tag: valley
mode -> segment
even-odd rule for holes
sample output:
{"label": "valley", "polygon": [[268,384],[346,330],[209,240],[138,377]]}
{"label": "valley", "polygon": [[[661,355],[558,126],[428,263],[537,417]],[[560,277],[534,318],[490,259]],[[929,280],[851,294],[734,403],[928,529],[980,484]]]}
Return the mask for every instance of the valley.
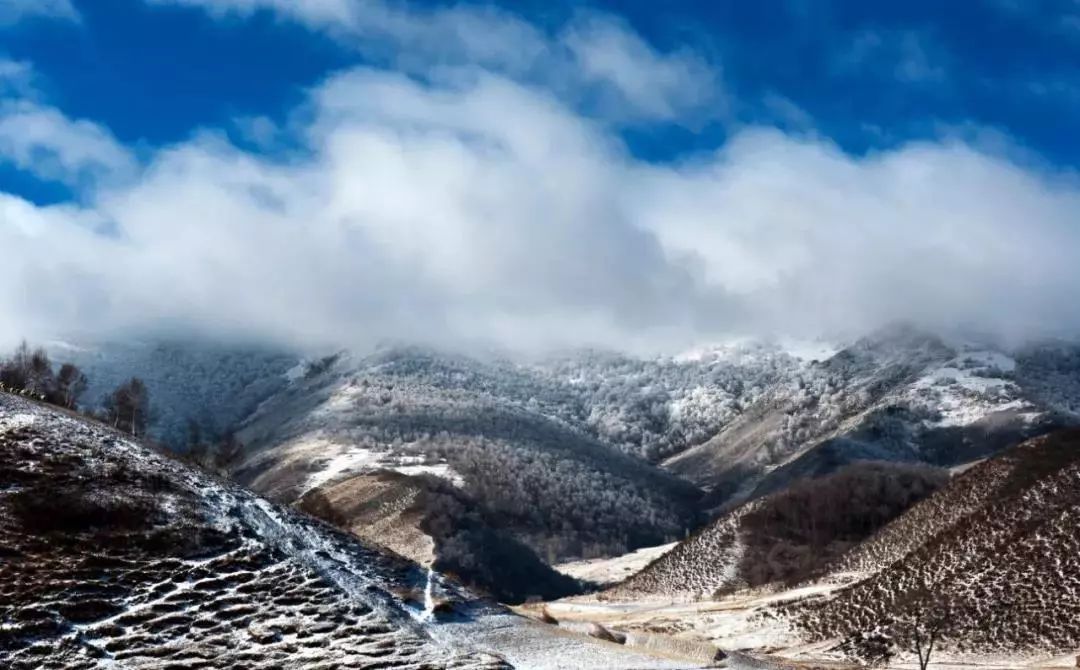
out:
{"label": "valley", "polygon": [[0,0],[0,670],[1080,670],[1080,0],[885,1],[375,0]]}
{"label": "valley", "polygon": [[[194,447],[189,435],[226,434],[243,448],[217,475],[343,531],[360,544],[416,568],[405,584],[378,576],[407,619],[440,644],[466,638],[514,667],[618,667],[620,654],[662,667],[859,664],[910,658],[899,628],[927,600],[905,601],[907,591],[938,594],[985,626],[987,613],[1000,606],[1022,618],[1002,621],[985,639],[969,628],[950,630],[940,656],[984,664],[1012,648],[1033,664],[1057,657],[1079,642],[1076,631],[1056,624],[1080,610],[1071,596],[1067,549],[1076,538],[1069,498],[1046,508],[1047,532],[1031,530],[1036,516],[1006,517],[987,505],[1032,499],[1069,481],[1074,438],[1062,429],[1076,423],[1078,357],[1060,343],[1007,352],[896,326],[839,347],[794,347],[744,342],[656,360],[590,352],[519,362],[394,346],[364,355],[346,352],[313,357],[265,350],[252,353],[180,344],[62,349],[92,375],[105,368],[111,380],[144,373],[158,385],[152,434],[181,459]],[[1044,542],[1045,567],[1027,562],[1028,576],[994,577],[994,570],[1013,570],[1005,553],[978,564],[969,530],[982,514],[1012,525],[993,532],[1020,546]],[[418,621],[409,597],[422,608],[427,566],[438,575],[441,597],[456,603],[451,619]],[[563,644],[580,649],[582,666],[539,664],[538,658]],[[1029,582],[1049,578],[1046,594],[1003,590],[1001,584]],[[218,375],[190,389],[172,388],[209,365]],[[969,561],[958,568],[942,558],[948,541]],[[953,587],[957,572],[978,577]],[[511,604],[521,616],[502,611],[496,602]],[[993,594],[1004,605],[979,604]]]}

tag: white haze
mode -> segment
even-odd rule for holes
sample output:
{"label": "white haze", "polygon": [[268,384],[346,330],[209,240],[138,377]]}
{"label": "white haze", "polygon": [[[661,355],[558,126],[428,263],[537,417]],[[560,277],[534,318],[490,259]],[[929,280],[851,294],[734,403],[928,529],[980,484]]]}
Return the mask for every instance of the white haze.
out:
{"label": "white haze", "polygon": [[[616,20],[591,15],[550,35],[508,16],[483,14],[495,43],[458,53],[454,63],[419,52],[407,65],[351,69],[328,76],[281,128],[259,118],[257,136],[289,150],[251,152],[230,144],[222,132],[203,128],[186,141],[136,156],[105,128],[67,116],[10,81],[0,109],[0,160],[47,178],[78,185],[80,202],[42,207],[0,190],[0,341],[77,332],[101,337],[146,330],[189,330],[216,336],[266,338],[286,344],[362,346],[391,338],[440,344],[483,343],[519,351],[583,345],[662,351],[735,335],[812,337],[827,333],[864,331],[893,320],[909,320],[933,328],[967,328],[1011,339],[1074,333],[1080,325],[1080,186],[1075,175],[1015,158],[1021,152],[948,136],[855,158],[824,139],[761,127],[737,128],[726,145],[679,163],[651,163],[628,154],[618,135],[624,125],[723,116],[717,69],[690,53],[658,53]],[[185,0],[224,13],[269,7],[318,29],[352,7],[348,0],[313,2],[311,16],[291,15],[298,4],[261,0]],[[436,17],[398,14],[381,29],[399,47],[439,30],[462,30],[452,13]],[[544,72],[523,67],[508,35],[529,34]],[[26,65],[8,62],[0,70],[25,76]]]}

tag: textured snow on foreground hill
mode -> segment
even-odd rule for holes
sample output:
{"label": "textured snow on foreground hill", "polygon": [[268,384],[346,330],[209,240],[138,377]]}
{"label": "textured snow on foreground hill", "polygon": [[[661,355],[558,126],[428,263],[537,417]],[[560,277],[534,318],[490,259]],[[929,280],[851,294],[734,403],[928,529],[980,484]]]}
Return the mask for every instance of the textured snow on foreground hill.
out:
{"label": "textured snow on foreground hill", "polygon": [[176,464],[102,427],[0,395],[0,447],[5,488],[0,496],[0,535],[6,558],[0,566],[0,658],[11,668],[39,668],[46,661],[64,667],[166,667],[213,668],[330,665],[344,668],[445,666],[451,668],[506,668],[499,658],[435,643],[411,617],[409,604],[390,592],[407,590],[419,582],[421,572],[404,561],[387,556],[249,494]]}
{"label": "textured snow on foreground hill", "polygon": [[57,668],[451,668],[683,668],[692,666],[553,631],[484,602],[437,576],[431,592],[445,606],[433,617],[423,615],[428,572],[309,519],[162,456],[98,424],[0,392],[0,667],[18,669]]}

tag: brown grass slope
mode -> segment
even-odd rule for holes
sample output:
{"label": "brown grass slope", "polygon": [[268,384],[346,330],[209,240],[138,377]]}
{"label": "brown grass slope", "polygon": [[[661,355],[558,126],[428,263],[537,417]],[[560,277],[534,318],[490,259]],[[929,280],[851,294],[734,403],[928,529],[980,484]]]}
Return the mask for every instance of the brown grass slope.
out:
{"label": "brown grass slope", "polygon": [[814,639],[844,639],[849,645],[872,631],[887,629],[891,621],[940,603],[953,611],[945,643],[958,650],[1063,653],[1080,649],[1080,430],[1068,430],[1033,439],[967,471],[938,493],[915,507],[837,565],[841,568],[884,568],[871,577],[841,591],[830,599],[793,606],[787,613]]}

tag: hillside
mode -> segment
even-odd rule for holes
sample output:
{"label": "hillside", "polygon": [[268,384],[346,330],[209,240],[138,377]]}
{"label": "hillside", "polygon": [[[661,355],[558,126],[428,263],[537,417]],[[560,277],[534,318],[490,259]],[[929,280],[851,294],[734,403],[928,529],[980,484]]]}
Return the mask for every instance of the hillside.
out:
{"label": "hillside", "polygon": [[880,567],[880,571],[824,600],[793,606],[786,614],[813,639],[834,640],[836,650],[868,657],[875,651],[874,642],[891,633],[890,623],[919,613],[948,612],[947,623],[943,631],[945,648],[962,651],[1060,654],[1080,649],[1080,477],[1080,431],[1072,430],[1036,438],[967,470],[937,494],[920,503],[838,564],[838,569]]}
{"label": "hillside", "polygon": [[[665,467],[710,490],[712,505],[727,505],[783,489],[798,478],[826,474],[857,460],[913,461],[949,466],[971,461],[1076,420],[1068,411],[1080,392],[1073,383],[1049,376],[1061,363],[1069,367],[1069,347],[1054,351],[1032,349],[1017,359],[981,345],[953,343],[905,326],[888,328],[860,340],[824,361],[809,365],[786,384],[777,384],[706,442],[665,461]],[[1050,387],[1058,397],[1049,402]]]}
{"label": "hillside", "polygon": [[435,643],[415,621],[416,609],[393,594],[424,586],[424,573],[413,566],[163,458],[101,427],[0,394],[0,442],[3,489],[0,493],[0,529],[4,558],[0,566],[0,656],[13,668],[40,668],[45,661],[67,667],[96,667],[119,663],[138,668],[153,664],[213,668],[329,663],[338,667],[367,668],[379,663],[394,667],[418,667],[426,662],[457,668],[502,667],[496,658],[451,650]]}
{"label": "hillside", "polygon": [[548,358],[528,365],[526,369],[562,390],[562,395],[580,408],[579,428],[624,452],[655,463],[706,441],[742,413],[745,408],[776,385],[786,383],[815,357],[827,357],[832,351],[821,345],[787,345],[765,341],[743,341],[700,348],[672,357],[638,358],[613,352],[581,351]]}
{"label": "hillside", "polygon": [[97,423],[0,392],[0,628],[0,666],[20,670],[50,667],[94,670],[107,668],[264,669],[278,668],[525,669],[678,669],[694,665],[553,630],[519,617],[406,560],[165,457]]}
{"label": "hillside", "polygon": [[238,436],[247,446],[247,457],[234,471],[240,481],[279,500],[292,503],[316,488],[355,475],[386,469],[410,476],[433,475],[455,488],[462,503],[473,507],[487,525],[504,530],[546,558],[609,553],[665,542],[682,535],[695,520],[696,489],[649,464],[620,452],[557,416],[538,399],[531,407],[503,388],[535,389],[529,376],[522,373],[520,385],[494,368],[459,358],[397,350],[359,358],[344,356],[330,359],[266,402],[244,425]]}

